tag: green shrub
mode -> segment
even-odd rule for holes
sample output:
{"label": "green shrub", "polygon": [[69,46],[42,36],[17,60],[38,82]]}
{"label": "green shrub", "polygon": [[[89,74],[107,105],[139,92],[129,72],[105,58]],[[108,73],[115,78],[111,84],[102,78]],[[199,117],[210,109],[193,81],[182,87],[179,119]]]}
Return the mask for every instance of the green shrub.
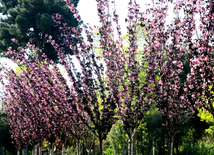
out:
{"label": "green shrub", "polygon": [[188,145],[182,150],[181,154],[184,155],[214,155],[214,149],[212,149],[208,147],[203,143],[201,143],[201,144],[193,146],[193,147],[189,145]]}
{"label": "green shrub", "polygon": [[114,154],[114,150],[112,148],[108,148],[105,152],[104,150],[104,155],[113,155]]}

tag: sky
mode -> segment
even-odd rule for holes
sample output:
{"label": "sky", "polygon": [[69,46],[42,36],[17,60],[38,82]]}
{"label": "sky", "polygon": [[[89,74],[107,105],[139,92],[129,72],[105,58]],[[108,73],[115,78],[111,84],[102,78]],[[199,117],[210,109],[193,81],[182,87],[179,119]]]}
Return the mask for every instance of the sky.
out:
{"label": "sky", "polygon": [[[97,13],[97,4],[96,0],[79,0],[79,2],[77,8],[82,19],[85,24],[88,23],[89,23],[89,25],[93,27],[94,25],[98,26],[100,25],[99,20]],[[110,2],[110,7],[111,5],[112,9],[109,9],[110,13],[114,12],[112,11],[114,7],[115,6],[116,10],[116,12],[119,16],[119,24],[121,27],[123,36],[125,33],[126,35],[126,29],[125,18],[126,18],[128,14],[127,7],[128,9],[128,4],[130,0],[109,0]],[[152,5],[153,4],[151,0],[135,0],[140,6],[140,12],[141,12],[146,9],[146,5],[145,4],[149,3]],[[169,12],[172,12],[173,8],[174,7],[169,7]],[[169,21],[168,19],[169,23],[173,17],[172,16],[170,17],[169,15]],[[0,15],[0,20],[2,17],[0,13]],[[115,5],[112,2],[115,1]],[[171,15],[171,13],[168,14]]]}
{"label": "sky", "polygon": [[[81,17],[84,23],[89,23],[90,26],[99,25],[99,19],[97,13],[97,4],[96,0],[80,0],[78,5],[77,10],[78,10]],[[128,9],[128,4],[130,0],[115,0],[115,4],[116,12],[119,16],[119,25],[120,25],[122,29],[122,33],[125,34],[126,30],[125,22],[125,18],[126,18],[128,14],[127,7]],[[149,0],[136,0],[136,2],[140,5],[141,9],[145,9],[145,3],[152,2]],[[110,3],[112,9],[109,9],[109,10],[111,14],[112,10],[114,7],[114,3]],[[111,2],[114,0],[110,0]]]}
{"label": "sky", "polygon": [[[80,0],[77,9],[84,23],[89,23],[90,26],[99,25],[99,19],[97,13],[97,4],[96,0]],[[115,4],[116,12],[119,16],[119,26],[120,24],[122,31],[123,36],[126,32],[125,18],[126,18],[128,14],[127,7],[128,9],[128,4],[130,0],[115,0]],[[151,7],[153,4],[151,0],[136,0],[140,7],[140,12],[141,12],[146,9],[146,5],[144,4],[150,3]],[[172,15],[173,7],[170,3],[169,5],[169,11],[168,22],[170,23],[173,16],[169,16]],[[114,3],[110,3],[112,8],[114,8]],[[112,9],[110,9],[110,12],[112,12]],[[114,0],[110,0],[111,2]]]}

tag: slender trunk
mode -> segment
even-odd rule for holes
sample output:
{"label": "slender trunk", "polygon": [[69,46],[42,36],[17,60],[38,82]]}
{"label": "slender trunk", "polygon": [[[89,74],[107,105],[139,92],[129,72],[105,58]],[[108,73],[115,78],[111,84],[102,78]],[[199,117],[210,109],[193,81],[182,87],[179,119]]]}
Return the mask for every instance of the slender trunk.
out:
{"label": "slender trunk", "polygon": [[62,145],[62,155],[65,155],[65,142],[63,142]]}
{"label": "slender trunk", "polygon": [[64,133],[61,135],[62,149],[62,155],[65,155],[65,149],[66,137]]}
{"label": "slender trunk", "polygon": [[77,148],[77,155],[80,155],[80,140],[78,138],[76,143],[77,147],[76,145]]}
{"label": "slender trunk", "polygon": [[131,155],[131,139],[129,135],[128,148],[128,155]]}
{"label": "slender trunk", "polygon": [[35,151],[34,152],[35,155],[39,154],[38,153],[37,145],[35,145],[34,148]]}
{"label": "slender trunk", "polygon": [[40,143],[39,147],[39,151],[38,149],[39,155],[42,155],[42,147]]}
{"label": "slender trunk", "polygon": [[154,140],[153,141],[153,155],[155,155],[155,151]]}
{"label": "slender trunk", "polygon": [[17,150],[17,155],[20,155],[20,150]]}
{"label": "slender trunk", "polygon": [[104,155],[103,150],[103,141],[100,137],[99,139],[100,143],[100,155]]}
{"label": "slender trunk", "polygon": [[54,147],[53,148],[54,144],[52,142],[50,146],[49,144],[49,155],[53,155],[53,151]]}
{"label": "slender trunk", "polygon": [[133,138],[130,133],[129,138],[128,151],[128,155],[133,155]]}
{"label": "slender trunk", "polygon": [[[136,155],[138,155],[138,139],[136,138],[137,141],[136,142]],[[136,136],[137,137],[137,136]]]}
{"label": "slender trunk", "polygon": [[52,144],[52,154],[50,155],[54,155],[55,145],[54,141]]}
{"label": "slender trunk", "polygon": [[34,147],[36,146],[33,146],[32,151],[32,155],[35,155],[35,152]]}
{"label": "slender trunk", "polygon": [[28,155],[28,145],[26,145],[25,150],[25,155]]}
{"label": "slender trunk", "polygon": [[168,149],[168,155],[173,155],[174,150],[173,146],[174,140],[174,136],[170,136],[169,144]]}
{"label": "slender trunk", "polygon": [[25,155],[25,148],[23,148],[22,151],[22,155]]}

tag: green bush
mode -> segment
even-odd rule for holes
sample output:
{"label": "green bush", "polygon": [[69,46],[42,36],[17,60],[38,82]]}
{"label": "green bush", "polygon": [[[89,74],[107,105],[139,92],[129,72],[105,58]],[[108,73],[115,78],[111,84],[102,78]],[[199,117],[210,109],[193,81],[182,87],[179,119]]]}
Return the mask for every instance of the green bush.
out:
{"label": "green bush", "polygon": [[201,143],[201,144],[193,146],[193,147],[189,145],[188,145],[182,150],[181,154],[184,155],[214,155],[214,149],[208,147],[203,143]]}
{"label": "green bush", "polygon": [[114,154],[114,150],[112,148],[108,148],[105,152],[104,150],[104,155],[113,155]]}
{"label": "green bush", "polygon": [[77,152],[76,147],[72,146],[70,148],[69,146],[66,150],[66,155],[70,155],[77,154]]}

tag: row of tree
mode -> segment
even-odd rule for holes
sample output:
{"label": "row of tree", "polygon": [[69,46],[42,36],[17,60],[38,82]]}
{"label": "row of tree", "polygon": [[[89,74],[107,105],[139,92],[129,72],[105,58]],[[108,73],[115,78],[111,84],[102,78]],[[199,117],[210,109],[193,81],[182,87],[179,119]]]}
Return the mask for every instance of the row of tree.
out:
{"label": "row of tree", "polygon": [[[167,132],[165,128],[161,124],[162,120],[161,115],[157,109],[152,108],[147,114],[134,137],[134,141],[133,154],[151,154],[162,155],[166,154],[167,146]],[[176,155],[189,154],[200,154],[204,155],[213,153],[212,148],[214,145],[213,140],[213,130],[211,127],[211,133],[204,134],[204,130],[210,126],[205,122],[201,122],[199,117],[197,117],[197,113],[195,113],[193,118],[188,122],[186,124],[175,137],[175,141],[174,152]],[[103,143],[103,149],[105,155],[113,155],[128,154],[128,138],[121,122],[117,121],[113,126],[107,136],[107,138]],[[81,136],[80,143],[80,154],[87,155],[95,155],[99,154],[99,140],[90,130],[86,130],[86,132]],[[4,154],[9,151],[12,154],[16,154],[16,149],[11,145],[10,136],[7,127],[1,127],[0,144],[4,146],[3,150]],[[76,139],[72,136],[67,137],[65,142],[66,154],[76,154],[77,150],[78,143]],[[57,138],[54,143],[54,153],[57,154],[61,153],[62,149],[62,144],[61,139]],[[37,152],[38,146],[34,147],[28,145],[25,147],[21,150],[25,152],[36,154]],[[46,154],[50,148],[48,147],[50,144],[46,139],[41,145],[43,154]]]}
{"label": "row of tree", "polygon": [[[27,44],[26,48],[8,49],[7,55],[16,62],[19,67],[19,73],[9,69],[4,69],[2,80],[6,88],[6,96],[5,100],[7,119],[11,129],[12,137],[15,141],[18,149],[28,144],[34,145],[39,144],[45,139],[52,143],[58,137],[64,142],[66,137],[72,134],[78,140],[88,128],[98,137],[100,144],[100,154],[103,155],[103,142],[116,120],[120,120],[129,138],[128,154],[133,155],[133,138],[148,110],[153,105],[158,108],[163,120],[162,125],[166,128],[168,135],[168,154],[172,155],[174,151],[174,140],[176,135],[184,125],[194,114],[197,109],[203,107],[213,113],[213,70],[212,66],[213,62],[211,53],[213,49],[212,41],[213,33],[213,3],[208,3],[205,8],[203,1],[180,1],[175,4],[174,13],[178,15],[174,19],[174,24],[166,25],[166,19],[169,2],[162,2],[159,8],[150,8],[140,14],[138,4],[130,0],[128,10],[129,14],[127,18],[127,40],[125,45],[118,22],[118,15],[114,12],[113,19],[116,23],[116,29],[119,37],[116,41],[112,27],[112,23],[104,9],[109,6],[109,2],[104,0],[97,0],[98,15],[102,25],[98,29],[99,46],[101,55],[97,55],[96,51],[93,46],[92,28],[87,25],[83,25],[87,39],[87,44],[81,36],[82,29],[75,27],[69,27],[62,16],[58,13],[53,16],[53,22],[58,31],[58,38],[60,45],[51,35],[46,36],[47,42],[51,44],[58,55],[60,61],[66,72],[66,78],[60,71],[58,66],[52,61],[35,45]],[[76,18],[80,18],[74,4],[68,0],[64,0]],[[81,67],[81,71],[78,72],[70,54],[72,50]],[[141,25],[143,34],[143,45],[139,45],[137,31]],[[199,31],[194,18],[196,14],[200,15]],[[193,39],[193,34],[198,31],[202,32],[197,39]],[[184,13],[184,18],[178,17],[181,9]],[[17,44],[18,40],[12,39]],[[29,49],[34,52],[31,55]],[[3,76],[7,79],[5,83]]]}

